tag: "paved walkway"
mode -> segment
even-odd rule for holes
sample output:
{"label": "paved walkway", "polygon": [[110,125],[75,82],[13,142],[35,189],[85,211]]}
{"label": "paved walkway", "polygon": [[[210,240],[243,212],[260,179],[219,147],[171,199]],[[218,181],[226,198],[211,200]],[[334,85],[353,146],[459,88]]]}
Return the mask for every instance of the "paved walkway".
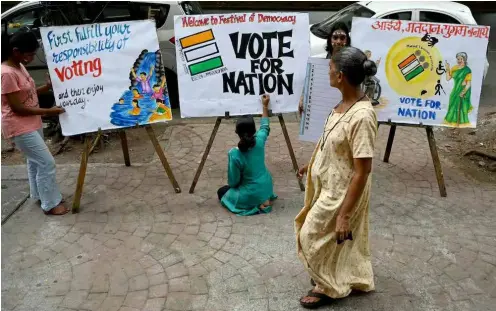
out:
{"label": "paved walkway", "polygon": [[[296,257],[293,219],[302,206],[303,194],[299,191],[279,126],[274,124],[268,146],[267,162],[274,176],[276,190],[281,198],[270,215],[237,218],[220,207],[216,199],[216,189],[226,181],[226,152],[236,141],[232,124],[223,124],[194,195],[187,193],[212,126],[208,124],[186,125],[168,127],[161,140],[184,193],[175,194],[157,159],[149,164],[134,164],[129,169],[119,164],[99,164],[89,166],[80,214],[61,217],[45,217],[34,203],[24,205],[2,228],[2,310],[112,310],[117,311],[152,310],[257,311],[274,310],[287,311],[300,310],[298,298],[310,289],[309,278]],[[496,185],[479,184],[445,167],[448,198],[440,198],[424,133],[419,129],[399,128],[389,165],[375,160],[371,215],[371,244],[377,292],[346,298],[323,310],[400,311],[404,310],[433,311],[495,310],[496,297]],[[75,186],[78,165],[65,165],[57,169],[63,192],[70,203]],[[296,141],[297,123],[289,123],[289,128],[297,157],[301,163],[308,161],[313,145]],[[2,167],[2,179],[25,179],[25,167]],[[376,156],[383,153],[388,128],[381,128]]]}

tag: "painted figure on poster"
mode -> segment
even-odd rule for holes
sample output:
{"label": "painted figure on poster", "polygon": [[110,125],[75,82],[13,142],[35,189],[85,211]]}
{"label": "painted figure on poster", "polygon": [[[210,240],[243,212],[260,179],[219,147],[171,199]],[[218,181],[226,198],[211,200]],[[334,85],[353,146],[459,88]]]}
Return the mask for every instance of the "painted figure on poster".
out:
{"label": "painted figure on poster", "polygon": [[471,102],[471,94],[472,72],[468,65],[468,55],[464,52],[460,52],[456,54],[457,65],[451,67],[447,60],[445,63],[446,69],[446,77],[447,81],[454,80],[454,85],[449,98],[449,102],[448,111],[445,117],[445,122],[451,125],[470,125],[469,114],[473,109]]}
{"label": "painted figure on poster", "polygon": [[[144,49],[137,58],[133,66],[130,71],[129,78],[130,85],[127,89],[123,91],[118,102],[113,105],[111,115],[111,124],[121,126],[132,126],[164,121],[172,119],[172,114],[167,89],[165,73],[161,64],[161,58],[160,51],[150,52]],[[140,72],[140,76],[136,77],[136,72]]]}
{"label": "painted figure on poster", "polygon": [[154,68],[152,65],[148,76],[145,72],[141,72],[139,78],[138,78],[134,69],[135,68],[130,69],[133,76],[136,81],[140,82],[141,86],[142,92],[146,94],[150,94],[154,92],[153,91],[150,85],[150,80],[152,76]]}

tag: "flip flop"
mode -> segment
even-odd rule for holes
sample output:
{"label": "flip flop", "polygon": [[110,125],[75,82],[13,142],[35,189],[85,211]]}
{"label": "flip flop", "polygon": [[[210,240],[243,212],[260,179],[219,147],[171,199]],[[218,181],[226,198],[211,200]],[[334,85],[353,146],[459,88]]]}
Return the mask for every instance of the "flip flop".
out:
{"label": "flip flop", "polygon": [[[332,298],[324,294],[318,293],[313,292],[313,290],[310,290],[307,294],[306,296],[301,298],[300,301],[301,306],[302,306],[307,309],[314,309],[331,304],[333,300]],[[301,300],[306,297],[310,297],[319,298],[319,300],[310,303],[304,302]]]}
{"label": "flip flop", "polygon": [[67,214],[70,210],[64,207],[65,210],[63,212],[59,213],[54,213],[53,210],[58,207],[59,206],[55,207],[48,211],[44,211],[45,216],[46,215],[50,215],[59,216]]}

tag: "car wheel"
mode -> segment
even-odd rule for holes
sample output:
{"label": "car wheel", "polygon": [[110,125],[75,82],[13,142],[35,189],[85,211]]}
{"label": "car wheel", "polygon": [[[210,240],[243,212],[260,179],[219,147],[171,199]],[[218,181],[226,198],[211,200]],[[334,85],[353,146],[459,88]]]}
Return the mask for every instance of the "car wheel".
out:
{"label": "car wheel", "polygon": [[165,71],[166,78],[167,84],[167,88],[172,109],[176,109],[179,108],[179,97],[178,86],[177,75],[172,71],[166,68]]}

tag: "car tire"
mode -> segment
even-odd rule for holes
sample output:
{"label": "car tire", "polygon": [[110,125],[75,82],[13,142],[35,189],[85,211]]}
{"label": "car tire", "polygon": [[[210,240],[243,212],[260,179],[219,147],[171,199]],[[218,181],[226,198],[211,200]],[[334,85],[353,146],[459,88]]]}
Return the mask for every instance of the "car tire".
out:
{"label": "car tire", "polygon": [[169,96],[170,103],[172,109],[176,109],[179,108],[179,95],[178,86],[177,75],[171,70],[166,68],[165,70],[165,74],[167,83],[167,88]]}

